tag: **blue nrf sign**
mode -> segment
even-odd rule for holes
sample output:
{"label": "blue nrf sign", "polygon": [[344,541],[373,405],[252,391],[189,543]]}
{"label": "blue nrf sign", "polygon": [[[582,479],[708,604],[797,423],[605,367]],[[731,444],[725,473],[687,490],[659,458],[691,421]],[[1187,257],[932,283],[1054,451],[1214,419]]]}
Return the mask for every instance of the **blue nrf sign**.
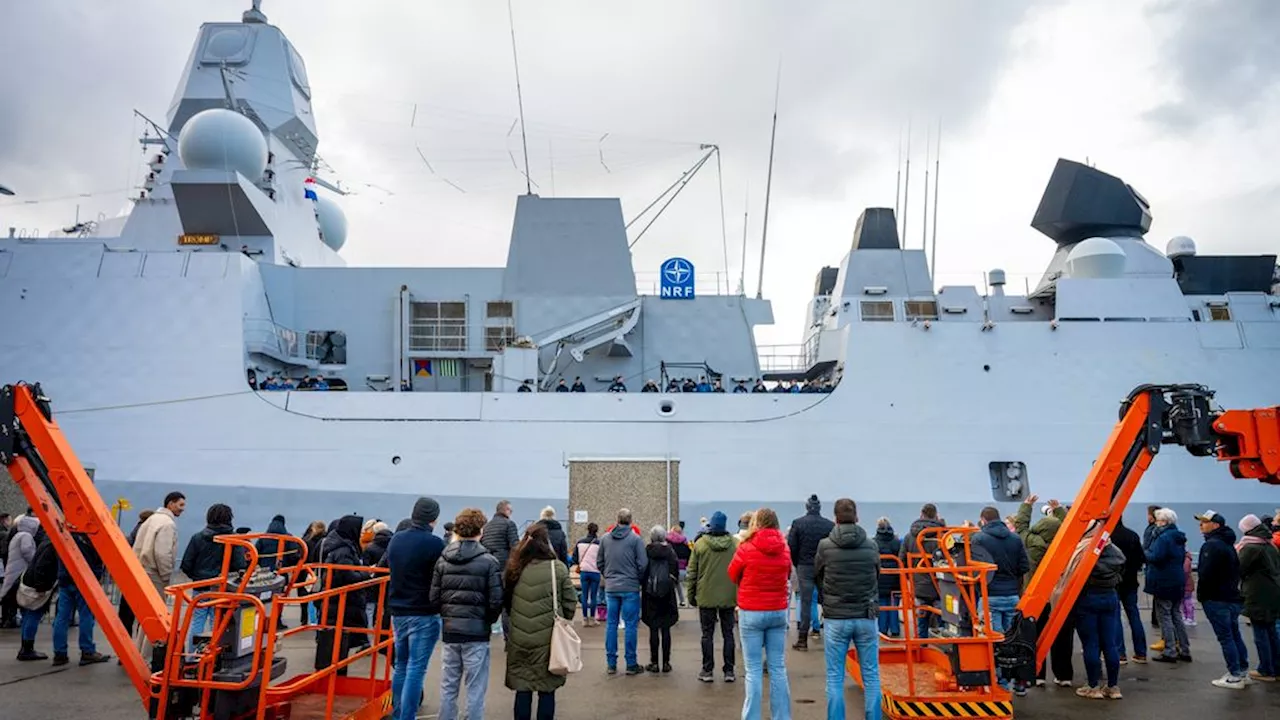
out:
{"label": "blue nrf sign", "polygon": [[667,260],[662,264],[660,272],[660,297],[664,299],[693,299],[695,296],[694,265],[684,258],[675,257]]}

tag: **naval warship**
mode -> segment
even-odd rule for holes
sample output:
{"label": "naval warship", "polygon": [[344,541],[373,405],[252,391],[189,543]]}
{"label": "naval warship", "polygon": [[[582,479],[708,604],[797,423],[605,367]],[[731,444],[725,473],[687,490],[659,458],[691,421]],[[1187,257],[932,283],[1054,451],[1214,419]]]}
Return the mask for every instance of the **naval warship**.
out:
{"label": "naval warship", "polygon": [[[1018,296],[995,269],[984,288],[936,285],[924,250],[903,248],[892,209],[870,208],[860,214],[845,257],[818,272],[801,342],[788,362],[762,358],[753,329],[773,322],[770,301],[697,287],[693,265],[681,257],[662,262],[657,293],[639,293],[619,199],[518,196],[505,266],[484,268],[346,267],[340,254],[348,234],[339,191],[313,174],[320,137],[304,58],[256,5],[238,21],[202,25],[161,131],[148,139],[146,178],[123,215],[48,237],[0,237],[0,363],[5,381],[39,381],[53,400],[57,419],[108,502],[124,497],[135,509],[156,505],[169,490],[183,490],[194,508],[228,501],[241,524],[261,529],[272,515],[284,512],[295,526],[352,511],[396,521],[422,493],[439,498],[445,514],[511,497],[522,520],[549,503],[578,525],[630,503],[645,522],[671,522],[768,505],[798,516],[807,496],[856,498],[864,524],[885,515],[903,529],[929,501],[950,521],[972,518],[987,503],[1009,510],[1032,494],[1071,500],[1088,471],[1130,389],[1142,383],[1196,382],[1213,388],[1224,407],[1280,404],[1280,312],[1275,256],[1205,256],[1181,236],[1161,251],[1143,239],[1152,219],[1149,202],[1123,180],[1081,163],[1058,161],[1031,224],[1058,247],[1040,281]],[[1257,483],[1233,482],[1209,462],[1171,451],[1158,459],[1132,507],[1155,501],[1186,513],[1212,507],[1230,517],[1273,507],[1276,499]],[[637,393],[649,378],[719,381],[725,388],[795,382],[827,393]],[[619,377],[630,393],[606,392]],[[556,392],[562,381],[586,392]],[[202,512],[183,522],[195,530]]]}

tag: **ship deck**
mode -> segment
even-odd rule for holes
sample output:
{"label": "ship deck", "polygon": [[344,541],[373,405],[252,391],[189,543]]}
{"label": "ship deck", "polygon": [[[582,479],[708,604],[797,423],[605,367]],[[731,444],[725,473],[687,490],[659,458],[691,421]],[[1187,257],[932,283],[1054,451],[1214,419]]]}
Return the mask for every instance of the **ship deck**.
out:
{"label": "ship deck", "polygon": [[[1015,699],[1015,717],[1024,720],[1070,720],[1083,712],[1115,720],[1149,720],[1156,715],[1164,720],[1198,720],[1205,717],[1271,717],[1280,705],[1280,685],[1255,684],[1242,691],[1219,690],[1208,683],[1225,671],[1220,652],[1207,623],[1190,629],[1196,662],[1188,665],[1129,665],[1121,668],[1121,685],[1125,698],[1119,701],[1091,701],[1078,698],[1068,688],[1032,689],[1027,697]],[[557,695],[557,716],[563,720],[687,718],[693,717],[726,718],[739,715],[744,687],[740,662],[738,684],[701,684],[696,677],[700,665],[699,632],[695,610],[685,610],[673,634],[675,672],[668,676],[611,677],[604,674],[603,628],[582,628],[585,666]],[[7,718],[94,718],[98,720],[132,720],[146,717],[123,671],[114,663],[81,668],[75,665],[75,649],[69,666],[54,669],[48,662],[19,663],[14,660],[19,640],[17,630],[0,630],[0,691]],[[824,666],[821,642],[812,642],[808,653],[789,651],[787,659],[795,720],[825,718]],[[494,641],[486,717],[509,717],[513,694],[504,687],[504,659],[501,641]],[[419,718],[435,718],[438,707],[440,653],[436,651],[426,680],[426,703]],[[292,638],[285,649],[292,671],[308,667],[314,652],[307,635]],[[861,691],[854,683],[845,683],[849,717],[860,716]],[[49,654],[51,628],[42,624],[36,647]],[[647,634],[641,627],[640,660],[647,658]],[[1077,642],[1076,679],[1084,678]],[[109,650],[100,638],[100,650]]]}

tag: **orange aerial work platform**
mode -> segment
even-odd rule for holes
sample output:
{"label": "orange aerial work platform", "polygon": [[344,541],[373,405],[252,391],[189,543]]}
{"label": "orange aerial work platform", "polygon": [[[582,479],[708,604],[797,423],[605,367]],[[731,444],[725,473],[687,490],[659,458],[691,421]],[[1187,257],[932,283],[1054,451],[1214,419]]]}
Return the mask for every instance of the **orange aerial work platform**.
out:
{"label": "orange aerial work platform", "polygon": [[[220,577],[172,586],[162,595],[151,582],[53,417],[51,407],[39,385],[16,384],[0,387],[0,460],[22,491],[66,569],[71,574],[133,684],[148,715],[159,720],[194,718],[202,720],[377,720],[391,714],[391,632],[381,629],[388,578],[386,569],[339,566],[308,562],[306,546],[297,537],[264,534],[217,537],[226,547]],[[278,642],[306,630],[338,637],[366,636],[368,646],[346,657],[339,657],[343,643],[335,641],[326,667],[289,676]],[[73,533],[87,537],[136,616],[140,635],[137,642],[127,633],[106,594],[77,547]],[[346,627],[344,611],[348,602],[364,602],[367,593],[376,598],[377,611],[373,628]],[[321,603],[320,622],[281,631],[279,621],[286,609],[307,602]],[[366,573],[366,580],[333,588],[332,572],[344,570]],[[191,633],[195,610],[212,613],[212,632]],[[367,659],[368,669],[361,678],[346,676],[353,664]],[[264,539],[276,550],[260,556],[255,544]],[[304,598],[291,597],[299,586],[314,591]],[[139,647],[152,645],[151,657],[145,657]]]}
{"label": "orange aerial work platform", "polygon": [[[906,565],[883,571],[901,576],[902,603],[881,609],[904,614],[902,639],[881,637],[879,659],[883,713],[892,720],[926,717],[1013,717],[1010,695],[996,684],[1001,678],[1030,683],[1041,666],[1141,478],[1163,444],[1181,445],[1192,455],[1228,462],[1232,476],[1280,486],[1280,407],[1227,411],[1211,407],[1214,391],[1196,384],[1137,386],[1120,405],[1120,417],[1020,600],[1013,621],[1003,634],[991,632],[987,592],[986,574],[995,566],[974,559],[969,537],[977,528],[928,528],[920,532],[915,546],[924,550],[908,554]],[[918,638],[915,620],[919,614],[942,616],[960,628],[956,636]],[[911,580],[923,575],[937,586],[944,607],[916,606]],[[847,658],[847,671],[861,684],[861,670],[855,650]]]}

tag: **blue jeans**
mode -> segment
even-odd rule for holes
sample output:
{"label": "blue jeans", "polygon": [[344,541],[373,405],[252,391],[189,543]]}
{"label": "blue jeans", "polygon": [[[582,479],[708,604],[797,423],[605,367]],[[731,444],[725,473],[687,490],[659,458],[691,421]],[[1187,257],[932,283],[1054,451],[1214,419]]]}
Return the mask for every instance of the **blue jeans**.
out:
{"label": "blue jeans", "polygon": [[[895,637],[901,633],[899,612],[896,610],[881,610],[878,616],[878,631],[884,634]],[[894,604],[893,599],[893,595],[879,595],[879,604],[882,606],[889,606]]]}
{"label": "blue jeans", "polygon": [[392,623],[394,638],[394,667],[392,684],[393,720],[415,720],[428,665],[441,631],[441,621],[438,615],[425,616],[393,616]]}
{"label": "blue jeans", "polygon": [[785,648],[787,633],[787,614],[786,610],[768,611],[739,610],[740,631],[746,672],[745,698],[742,715],[743,720],[761,720],[763,709],[763,662],[767,662],[769,670],[770,694],[770,720],[791,720],[790,690],[785,661]]}
{"label": "blue jeans", "polygon": [[637,653],[638,629],[640,618],[640,592],[628,592],[622,593],[606,592],[607,614],[605,644],[607,664],[609,668],[616,668],[618,656],[618,627],[620,615],[625,627],[625,637],[624,658],[627,667],[633,667],[638,665]]}
{"label": "blue jeans", "polygon": [[826,618],[824,634],[824,648],[826,671],[827,720],[843,720],[846,716],[844,685],[848,649],[851,643],[856,648],[864,695],[864,715],[866,720],[881,720],[881,697],[878,660],[878,644],[879,636],[876,621],[871,619],[836,619]]}
{"label": "blue jeans", "polygon": [[584,617],[594,619],[596,615],[601,576],[599,572],[580,572],[581,598]]}
{"label": "blue jeans", "polygon": [[[916,637],[920,639],[928,638],[930,635],[930,627],[933,622],[934,614],[929,612],[917,609],[916,613],[917,635]],[[940,600],[927,601],[917,597],[916,602],[917,608],[928,607],[938,607]]]}
{"label": "blue jeans", "polygon": [[[192,618],[186,642],[186,651],[189,653],[194,652],[194,638],[196,634],[203,633],[207,627],[211,626],[214,620],[215,612],[213,606],[207,606],[203,607],[196,607],[192,612]],[[195,593],[192,597],[193,604],[199,597],[200,593]]]}
{"label": "blue jeans", "polygon": [[1103,592],[1083,592],[1075,603],[1076,629],[1081,641],[1088,686],[1096,688],[1101,687],[1103,663],[1100,655],[1105,658],[1107,686],[1114,687],[1118,684],[1119,666],[1119,655],[1116,636],[1119,617],[1119,601],[1115,590]]}
{"label": "blue jeans", "polygon": [[74,585],[64,585],[59,588],[59,598],[53,628],[53,646],[55,655],[68,655],[68,635],[71,618],[74,611],[79,609],[78,636],[78,643],[81,654],[96,652],[94,637],[95,620],[87,603]]}
{"label": "blue jeans", "polygon": [[1259,656],[1258,668],[1259,675],[1275,677],[1280,671],[1280,624],[1253,622],[1252,629],[1255,645]]}
{"label": "blue jeans", "polygon": [[[991,630],[1002,634],[1008,631],[1013,624],[1019,599],[1018,595],[1010,595],[1006,596],[990,596]],[[983,612],[983,602],[980,598],[977,610],[980,616]]]}
{"label": "blue jeans", "polygon": [[466,683],[466,716],[471,720],[481,720],[484,716],[484,706],[490,670],[490,646],[487,640],[463,643],[444,643],[442,649],[442,661],[441,696],[438,720],[455,720],[458,716],[457,700],[462,682]]}
{"label": "blue jeans", "polygon": [[[1147,640],[1144,626],[1144,620],[1138,607],[1138,594],[1136,589],[1118,594],[1122,610],[1122,614],[1128,621],[1132,637],[1133,657],[1143,658],[1147,657]],[[1123,622],[1119,614],[1117,620],[1116,646],[1121,657],[1127,657],[1125,643]]]}
{"label": "blue jeans", "polygon": [[27,642],[34,642],[41,621],[47,611],[48,606],[47,604],[39,610],[34,611],[21,608],[20,633],[21,640]]}
{"label": "blue jeans", "polygon": [[1242,607],[1240,603],[1213,601],[1204,601],[1202,604],[1204,612],[1210,623],[1221,648],[1228,672],[1234,677],[1243,677],[1247,675],[1248,667],[1248,653],[1239,629],[1239,617]]}

